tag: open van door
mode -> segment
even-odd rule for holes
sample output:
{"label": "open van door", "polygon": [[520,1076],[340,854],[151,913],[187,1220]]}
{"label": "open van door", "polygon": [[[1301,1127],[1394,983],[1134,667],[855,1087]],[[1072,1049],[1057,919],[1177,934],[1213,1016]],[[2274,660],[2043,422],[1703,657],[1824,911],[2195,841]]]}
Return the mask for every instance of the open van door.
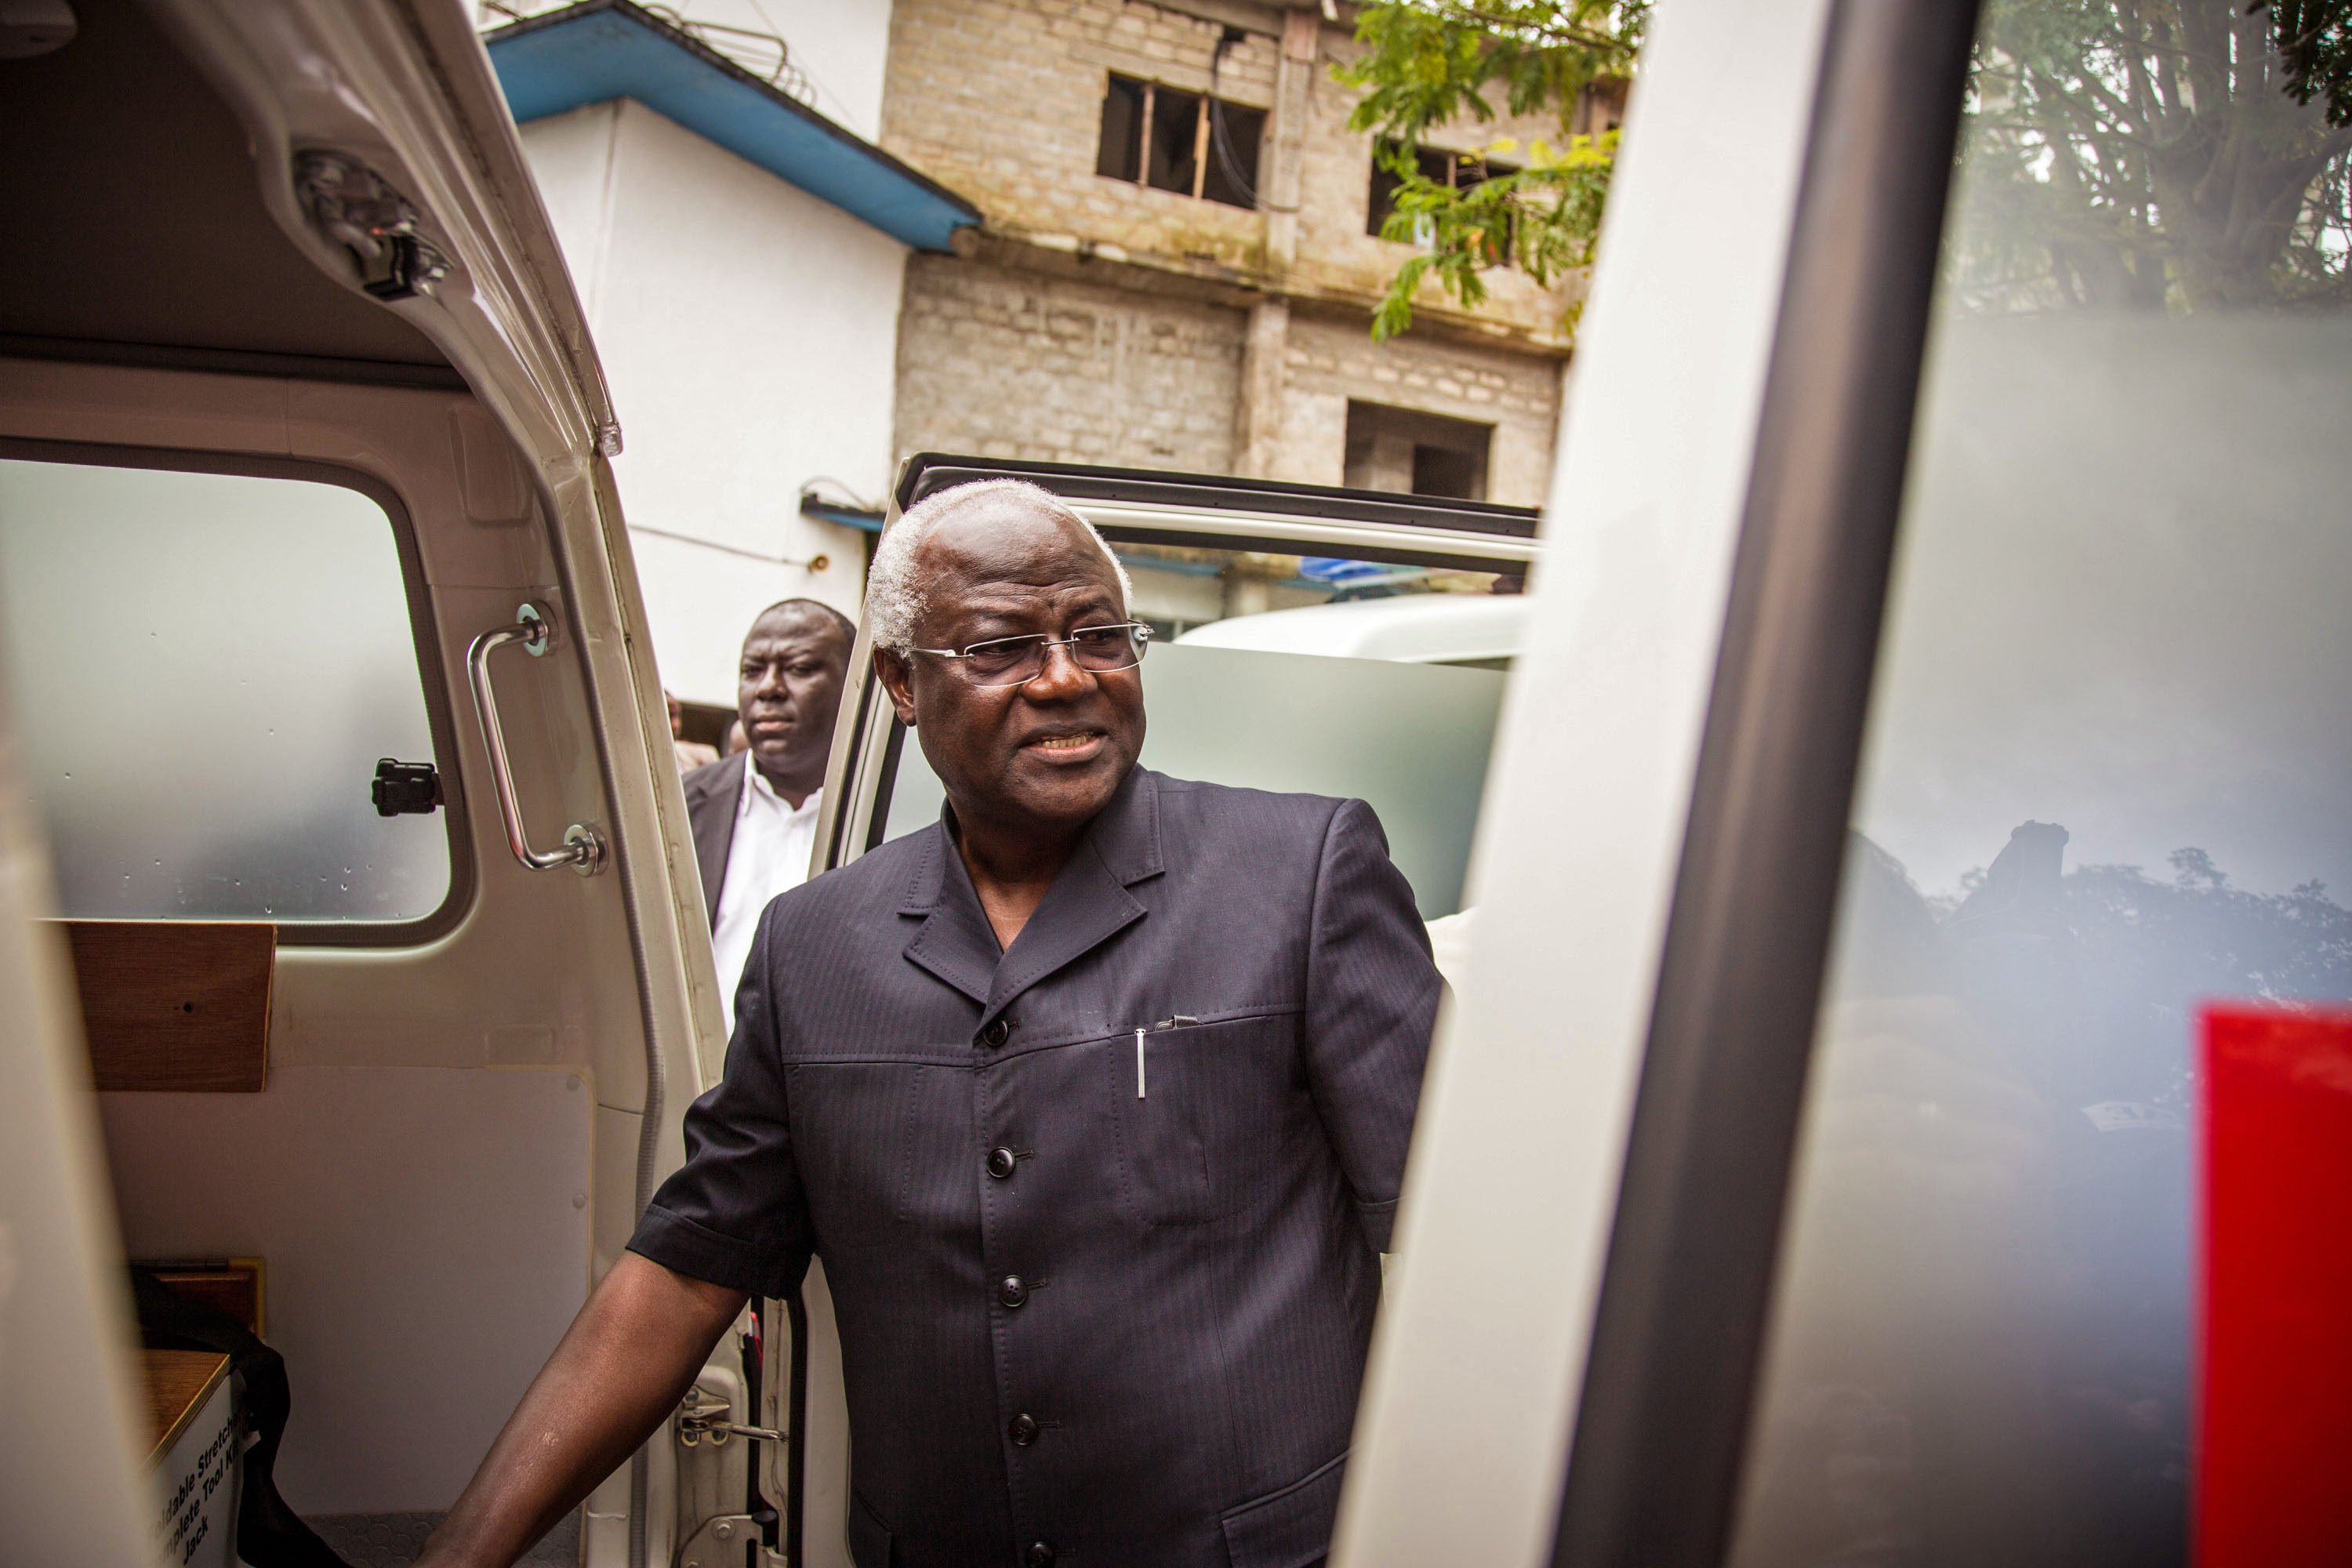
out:
{"label": "open van door", "polygon": [[[21,980],[77,973],[79,1005],[37,984],[7,984],[9,1218],[0,1244],[5,1468],[44,1494],[8,1508],[0,1558],[132,1562],[161,1513],[175,1561],[228,1561],[226,1537],[179,1506],[215,1497],[224,1439],[182,1498],[155,1470],[226,1359],[197,1357],[188,1409],[152,1375],[156,1429],[110,1437],[142,1363],[117,1361],[126,1260],[201,1290],[283,1357],[292,1397],[273,1477],[289,1507],[352,1561],[404,1560],[452,1499],[680,1150],[679,1118],[719,1059],[719,1008],[682,797],[608,460],[622,438],[572,287],[465,7],[331,0],[76,0],[73,29],[45,54],[0,61],[8,243],[0,248],[0,616],[8,972]],[[543,1550],[554,1561],[663,1566],[712,1510],[748,1512],[667,1428]],[[715,1359],[701,1423],[751,1419],[742,1342],[730,1334]],[[16,1396],[87,1370],[78,1399]]]}
{"label": "open van door", "polygon": [[2352,992],[2352,622],[2344,616],[2352,417],[2352,100],[2279,57],[2272,8],[2207,0],[2159,5],[1682,0],[1656,8],[1581,331],[1539,577],[1470,873],[1480,919],[1426,1085],[1332,1561],[1348,1568],[1441,1563],[1768,1568],[1828,1563],[2178,1564],[2205,1564],[2352,1561],[2343,1300],[2352,1161],[2345,1140]]}

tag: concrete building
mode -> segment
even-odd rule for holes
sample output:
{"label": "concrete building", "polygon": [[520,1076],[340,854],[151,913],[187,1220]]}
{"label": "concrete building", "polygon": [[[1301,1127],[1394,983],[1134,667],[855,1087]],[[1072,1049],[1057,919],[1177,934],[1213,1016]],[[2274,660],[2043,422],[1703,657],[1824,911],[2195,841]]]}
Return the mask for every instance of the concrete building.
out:
{"label": "concrete building", "polygon": [[[896,449],[1171,468],[1536,503],[1545,496],[1559,412],[1570,291],[1498,268],[1487,303],[1472,315],[1426,288],[1413,332],[1380,345],[1369,338],[1369,312],[1412,247],[1377,237],[1382,189],[1370,136],[1347,128],[1354,98],[1329,68],[1353,54],[1352,7],[1247,0],[897,0],[891,7],[882,146],[973,199],[983,221],[959,236],[952,253],[910,258],[898,348]],[[1457,150],[1510,134],[1559,138],[1556,124],[1495,124],[1464,130]],[[1590,129],[1614,124],[1615,101],[1579,106]]]}
{"label": "concrete building", "polygon": [[[486,39],[588,315],[620,416],[625,446],[614,465],[664,681],[724,733],[741,637],[760,607],[788,595],[815,596],[855,616],[862,600],[866,535],[846,520],[887,490],[894,466],[893,386],[905,269],[911,256],[944,251],[975,210],[868,141],[881,121],[887,6],[793,0],[698,4],[690,33],[635,5],[593,0],[518,18],[521,6],[485,7]],[[793,28],[789,56],[768,30],[761,5]]]}
{"label": "concrete building", "polygon": [[[689,702],[731,707],[737,641],[753,612],[776,598],[804,593],[855,613],[872,515],[899,460],[920,450],[1225,473],[1539,504],[1555,444],[1572,283],[1547,289],[1503,268],[1475,314],[1425,288],[1412,332],[1382,344],[1370,338],[1370,312],[1413,247],[1379,237],[1385,179],[1331,68],[1352,56],[1354,5],[1309,0],[692,0],[651,13],[620,0],[491,0],[481,20],[614,385],[627,444],[616,464],[665,678]],[[1458,152],[1508,135],[1557,138],[1556,124],[1495,122],[1438,141]],[[1579,130],[1613,125],[1618,102],[1580,105]]]}

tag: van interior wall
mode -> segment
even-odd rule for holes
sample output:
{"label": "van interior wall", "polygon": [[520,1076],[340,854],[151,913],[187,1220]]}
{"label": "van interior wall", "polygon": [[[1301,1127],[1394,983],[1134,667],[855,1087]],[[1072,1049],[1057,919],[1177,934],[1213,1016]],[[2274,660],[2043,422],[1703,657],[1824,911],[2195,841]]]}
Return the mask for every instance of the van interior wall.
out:
{"label": "van interior wall", "polygon": [[[552,843],[569,822],[610,822],[593,721],[558,589],[539,489],[482,408],[465,394],[45,362],[0,361],[0,436],[326,464],[366,475],[397,493],[425,593],[426,701],[439,711],[439,764],[460,834],[456,918],[436,934],[367,947],[307,944],[299,927],[281,928],[270,1014],[267,1085],[257,1093],[100,1096],[125,1248],[134,1258],[264,1258],[270,1338],[287,1355],[295,1407],[278,1474],[289,1501],[305,1514],[402,1512],[446,1508],[599,1272],[630,1232],[646,1048],[619,878],[524,871],[507,849],[464,668],[467,643],[530,600],[551,605],[560,637],[547,658],[505,648],[491,664],[527,824],[536,843]],[[226,679],[227,671],[162,672],[163,685]],[[368,810],[365,778],[351,781],[356,809]]]}
{"label": "van interior wall", "polygon": [[286,1356],[295,1405],[277,1478],[291,1506],[310,1516],[424,1511],[446,1508],[581,1301],[591,1259],[586,1206],[593,1144],[592,1097],[582,1074],[558,1067],[473,1070],[381,1065],[278,1067],[260,1095],[108,1093],[99,1098],[127,1255],[142,1259],[257,1255],[266,1259],[269,1342]]}

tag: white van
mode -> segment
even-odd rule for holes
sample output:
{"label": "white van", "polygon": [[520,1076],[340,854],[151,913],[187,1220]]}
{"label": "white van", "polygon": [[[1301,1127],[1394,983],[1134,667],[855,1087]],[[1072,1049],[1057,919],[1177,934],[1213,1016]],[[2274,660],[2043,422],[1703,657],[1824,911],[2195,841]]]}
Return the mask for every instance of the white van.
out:
{"label": "white van", "polygon": [[1390,596],[1357,598],[1234,617],[1184,631],[1174,640],[1188,646],[1236,647],[1505,669],[1517,649],[1527,614],[1516,581],[1506,578],[1507,591],[1499,595],[1403,593]]}
{"label": "white van", "polygon": [[[2315,160],[2278,266],[2233,279],[2228,309],[2155,265],[2110,309],[2053,191],[2000,109],[2109,68],[2059,0],[2000,6],[1977,66],[2041,76],[1969,87],[1977,8],[1932,0],[1659,6],[1578,353],[1549,513],[1248,481],[920,457],[902,473],[892,511],[958,479],[1013,472],[1060,490],[1128,556],[1146,619],[1164,573],[1147,761],[1175,773],[1371,797],[1426,916],[1478,910],[1430,1073],[1332,1562],[1785,1568],[1831,1562],[2186,1563],[2191,1522],[2287,1517],[2307,1475],[2341,1479],[2339,1364],[2293,1338],[2342,1316],[2324,1300],[2216,1373],[2195,1353],[2243,1330],[2211,1247],[2279,1239],[2260,1277],[2289,1291],[2346,1221],[2306,1183],[2262,1237],[2199,1229],[2212,999],[2250,1003],[2294,1041],[2306,1099],[2351,1079],[2352,918],[2352,619],[2343,615],[2352,330],[2342,290],[2347,146],[2241,50],[2195,112],[2242,103]],[[223,1558],[214,1421],[221,1368],[131,1358],[126,1258],[213,1292],[284,1355],[293,1395],[275,1481],[350,1561],[397,1561],[449,1500],[663,1174],[724,1044],[693,855],[608,462],[622,433],[495,83],[461,6],[400,0],[88,0],[75,37],[0,72],[0,1557],[109,1563]],[[677,1416],[541,1552],[604,1568],[845,1563],[847,1444],[822,1272],[726,1337]],[[929,820],[939,790],[874,686],[860,643],[824,795],[820,870]],[[2191,1425],[2258,1374],[2298,1436],[2216,1490]],[[1381,567],[1387,597],[1341,604],[1322,560]],[[2179,0],[2252,37],[2236,0]],[[2244,302],[2320,281],[2292,312]]]}

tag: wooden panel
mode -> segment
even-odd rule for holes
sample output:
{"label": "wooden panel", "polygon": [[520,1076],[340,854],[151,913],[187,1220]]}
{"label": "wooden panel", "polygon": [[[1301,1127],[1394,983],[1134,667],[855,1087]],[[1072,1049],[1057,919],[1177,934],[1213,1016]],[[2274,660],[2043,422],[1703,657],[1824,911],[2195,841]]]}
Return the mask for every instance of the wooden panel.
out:
{"label": "wooden panel", "polygon": [[174,1295],[196,1304],[215,1308],[242,1321],[257,1337],[267,1338],[263,1260],[256,1257],[215,1263],[142,1263],[136,1266],[151,1270],[158,1281]]}
{"label": "wooden panel", "polygon": [[276,927],[268,923],[166,921],[67,921],[95,1083],[100,1090],[143,1090],[257,1092],[264,1089]]}
{"label": "wooden panel", "polygon": [[153,1441],[150,1462],[163,1455],[227,1371],[229,1357],[211,1351],[142,1350],[148,1433]]}

